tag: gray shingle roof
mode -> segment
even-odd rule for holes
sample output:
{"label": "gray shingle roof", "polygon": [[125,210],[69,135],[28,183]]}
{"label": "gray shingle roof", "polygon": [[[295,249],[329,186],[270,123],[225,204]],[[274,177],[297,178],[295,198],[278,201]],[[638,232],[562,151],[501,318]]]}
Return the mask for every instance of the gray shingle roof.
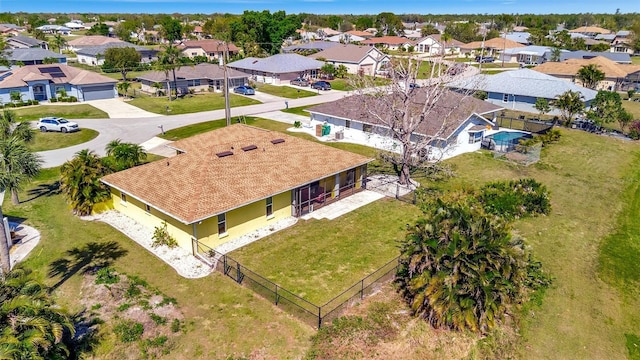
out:
{"label": "gray shingle roof", "polygon": [[75,52],[80,55],[94,56],[99,54],[103,55],[107,49],[112,48],[121,48],[130,47],[134,48],[137,52],[156,52],[158,51],[126,42],[114,42],[96,46],[91,46],[83,47]]}
{"label": "gray shingle roof", "polygon": [[[601,56],[618,63],[623,64],[631,64],[631,58],[629,54],[625,53],[599,52],[592,52],[583,50],[574,51],[562,52],[560,56],[560,62],[569,59],[587,59],[596,57]],[[546,58],[550,58],[550,54],[546,54]]]}
{"label": "gray shingle roof", "polygon": [[308,56],[314,59],[323,58],[328,61],[332,61],[354,63],[360,63],[371,51],[374,58],[378,53],[378,60],[381,60],[387,57],[374,47],[365,45],[343,44],[337,44],[339,45]]}
{"label": "gray shingle roof", "polygon": [[45,58],[54,58],[58,59],[63,58],[67,58],[67,56],[63,54],[56,53],[51,51],[40,48],[22,48],[18,49],[13,49],[7,52],[5,52],[7,59],[14,62],[19,61],[25,62],[30,61],[42,60]]}
{"label": "gray shingle roof", "polygon": [[314,41],[309,43],[294,45],[283,48],[283,52],[288,53],[293,52],[313,50],[321,51],[341,44],[336,43],[328,41]]}
{"label": "gray shingle roof", "polygon": [[569,90],[579,92],[584,96],[585,102],[594,99],[597,93],[596,91],[579,86],[567,81],[529,69],[521,69],[512,71],[504,71],[498,74],[492,75],[486,75],[482,74],[449,83],[447,86],[453,88],[469,90],[482,90],[482,91],[540,98],[553,99]]}
{"label": "gray shingle roof", "polygon": [[18,42],[34,47],[39,47],[42,43],[46,43],[45,41],[39,40],[31,37],[19,35],[18,36],[14,36],[6,39],[7,41],[10,40]]}
{"label": "gray shingle roof", "polygon": [[262,71],[262,72],[279,74],[280,73],[303,72],[303,71],[319,69],[324,65],[324,62],[319,61],[296,54],[290,53],[288,54],[279,54],[271,56],[267,58],[259,58],[251,57],[236,61],[228,64],[229,67],[242,70]]}
{"label": "gray shingle roof", "polygon": [[[176,70],[176,78],[188,80],[205,79],[216,80],[223,79],[224,75],[224,70],[222,66],[215,64],[204,63],[193,66],[183,66]],[[140,75],[138,79],[156,82],[166,81],[166,74],[162,71],[153,71],[148,73]],[[242,78],[246,78],[247,75],[236,70],[232,69],[228,69],[228,77],[231,79]],[[173,75],[168,76],[172,79]]]}

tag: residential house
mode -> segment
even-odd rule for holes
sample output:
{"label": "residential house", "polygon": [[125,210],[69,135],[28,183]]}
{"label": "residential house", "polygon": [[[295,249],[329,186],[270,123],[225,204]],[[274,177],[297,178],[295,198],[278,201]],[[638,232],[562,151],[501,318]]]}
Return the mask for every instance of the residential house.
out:
{"label": "residential house", "polygon": [[544,46],[530,45],[528,46],[507,49],[501,52],[498,58],[499,61],[503,61],[507,63],[518,63],[528,65],[534,65],[541,64],[549,60],[545,58],[545,54],[551,54],[552,48]]}
{"label": "residential house", "polygon": [[201,39],[204,37],[202,25],[196,25],[191,33],[191,35],[195,36],[197,39]]}
{"label": "residential house", "polygon": [[533,70],[557,77],[578,84],[582,84],[577,77],[577,73],[582,67],[593,64],[601,71],[605,74],[604,80],[600,81],[596,89],[612,91],[626,90],[640,85],[640,65],[620,64],[598,55],[597,57],[584,59],[570,59],[560,62],[549,62],[536,66]]}
{"label": "residential house", "polygon": [[59,90],[64,90],[70,96],[74,96],[80,101],[84,101],[113,98],[117,97],[116,86],[117,81],[91,71],[83,70],[63,64],[44,64],[40,65],[30,65],[17,68],[0,74],[0,102],[5,103],[11,102],[11,92],[19,92],[23,100],[31,100],[46,101],[55,97]]}
{"label": "residential house", "polygon": [[379,71],[385,68],[390,59],[389,56],[383,53],[379,49],[370,46],[349,44],[341,44],[308,56],[313,59],[323,59],[327,62],[336,66],[343,65],[347,67],[347,73],[373,76]]}
{"label": "residential house", "polygon": [[530,45],[531,43],[529,40],[531,35],[529,32],[523,31],[512,31],[502,35],[504,37],[507,39],[517,42],[524,45]]}
{"label": "residential house", "polygon": [[111,48],[124,48],[128,47],[133,48],[141,55],[141,63],[148,63],[156,59],[157,50],[141,46],[126,42],[121,41],[119,42],[109,42],[102,45],[92,46],[85,46],[77,50],[76,49],[77,61],[78,63],[96,66],[101,66],[104,64],[106,51]]}
{"label": "residential house", "polygon": [[43,25],[36,28],[36,29],[48,34],[53,34],[70,35],[71,31],[71,29],[67,27],[59,25]]}
{"label": "residential house", "polygon": [[73,31],[85,30],[86,29],[82,21],[78,20],[74,20],[64,24],[64,26],[72,30]]}
{"label": "residential house", "polygon": [[37,48],[48,49],[48,43],[43,40],[39,40],[31,37],[20,35],[12,36],[5,39],[6,44],[9,49],[32,48]]}
{"label": "residential house", "polygon": [[87,47],[99,46],[104,45],[110,43],[119,43],[124,41],[117,38],[110,37],[99,35],[91,35],[89,36],[83,36],[79,38],[72,40],[68,41],[66,46],[67,50],[74,51]]}
{"label": "residential house", "polygon": [[405,50],[409,47],[413,45],[413,42],[409,39],[397,36],[384,36],[380,37],[375,37],[368,39],[362,41],[361,43],[367,45],[379,47],[385,49],[394,51],[402,49]]}
{"label": "residential house", "polygon": [[631,31],[625,30],[621,30],[616,33],[614,38],[611,42],[611,46],[610,51],[614,53],[623,53],[631,55],[635,54],[634,53],[634,48],[631,43],[633,37]]}
{"label": "residential house", "polygon": [[166,223],[169,234],[175,238],[181,247],[195,252],[200,244],[213,248],[258,229],[272,225],[283,219],[304,215],[325,204],[355,193],[363,188],[367,165],[373,159],[285,134],[240,124],[236,124],[172,143],[168,146],[177,150],[178,155],[105,176],[100,180],[110,188],[112,208],[151,228],[159,227]]}
{"label": "residential house", "polygon": [[325,41],[347,44],[350,43],[359,43],[365,40],[366,40],[366,38],[355,35],[344,33],[325,38]]}
{"label": "residential house", "polygon": [[0,35],[9,36],[17,36],[25,30],[23,27],[13,24],[7,23],[3,23],[1,24],[0,25]]}
{"label": "residential house", "polygon": [[432,34],[417,40],[414,44],[414,51],[420,53],[425,53],[431,56],[437,56],[447,54],[456,54],[460,53],[460,49],[465,44],[455,39],[451,39],[445,42],[442,39],[442,34]]}
{"label": "residential house", "polygon": [[242,72],[248,75],[254,80],[259,82],[278,85],[282,83],[286,83],[298,77],[316,77],[320,69],[324,64],[324,62],[293,53],[286,54],[278,54],[265,58],[258,58],[250,57],[229,63],[228,67]]}
{"label": "residential house", "polygon": [[374,37],[374,34],[371,33],[366,31],[351,30],[344,33],[347,34],[354,36],[360,37],[366,39]]}
{"label": "residential house", "polygon": [[[492,121],[502,107],[468,96],[466,97],[453,91],[446,91],[431,108],[433,109],[412,136],[412,141],[417,142],[425,141],[429,143],[428,150],[431,157],[440,159],[451,157],[462,153],[479,150],[481,141],[485,134],[493,125]],[[391,117],[390,110],[385,101],[370,97],[367,101],[362,98],[370,95],[354,95],[335,101],[314,106],[307,109],[312,121],[326,122],[335,126],[360,131],[366,134],[375,134],[388,137],[390,141],[394,141],[390,129],[379,119]],[[412,89],[411,95],[413,102],[410,110],[415,117],[421,116],[426,99],[427,87]],[[384,96],[389,97],[397,96],[392,93]],[[375,112],[377,116],[370,115]]]}
{"label": "residential house", "polygon": [[575,33],[582,34],[584,35],[592,38],[599,34],[609,34],[613,33],[611,30],[602,28],[597,26],[582,26],[572,30],[567,31],[570,33]]}
{"label": "residential house", "polygon": [[211,39],[206,40],[194,40],[184,41],[179,47],[183,55],[189,58],[193,58],[197,56],[204,57],[210,62],[214,61],[221,62],[221,59],[225,59],[225,49],[227,52],[229,57],[236,55],[240,52],[240,49],[232,43],[227,44],[221,40]]}
{"label": "residential house", "polygon": [[[509,109],[535,113],[539,112],[534,108],[537,99],[542,98],[550,102],[567,91],[580,92],[587,107],[595,97],[597,92],[546,74],[529,69],[519,69],[511,71],[506,71],[492,75],[480,74],[467,78],[454,81],[447,84],[448,87],[462,93],[481,91],[488,93],[486,101]],[[554,110],[552,114],[558,112]]]}
{"label": "residential house", "polygon": [[[208,63],[203,63],[193,66],[183,66],[175,70],[176,79],[176,83],[173,82],[173,72],[155,71],[145,73],[136,78],[141,82],[141,91],[155,94],[161,90],[156,84],[161,84],[165,92],[167,88],[176,89],[183,89],[178,92],[185,93],[192,91],[196,92],[207,91],[222,91],[224,87],[224,68],[220,65]],[[233,69],[228,69],[229,88],[231,88],[248,83],[248,78],[246,74]]]}
{"label": "residential house", "polygon": [[[594,58],[600,56],[608,59],[619,64],[632,64],[632,61],[630,55],[625,53],[599,52],[594,52],[582,50],[575,51],[561,51],[559,61],[562,61],[570,59],[589,59]],[[551,55],[550,51],[545,54],[546,61],[550,61]]]}
{"label": "residential house", "polygon": [[508,49],[519,48],[526,46],[515,41],[500,37],[498,38],[494,38],[484,41],[477,41],[468,43],[461,46],[461,54],[471,56],[488,56],[497,57],[499,53]]}
{"label": "residential house", "polygon": [[4,52],[6,59],[13,65],[32,65],[43,64],[45,59],[56,59],[58,63],[65,64],[67,63],[67,55],[57,53],[37,47],[38,48],[22,48],[9,50]]}
{"label": "residential house", "polygon": [[325,50],[332,47],[340,45],[339,43],[327,41],[312,41],[310,42],[296,44],[283,48],[282,51],[284,53],[295,53],[303,55],[310,54]]}
{"label": "residential house", "polygon": [[327,27],[328,28],[322,28],[317,30],[316,32],[321,40],[332,36],[341,34],[341,32],[339,31],[337,31]]}

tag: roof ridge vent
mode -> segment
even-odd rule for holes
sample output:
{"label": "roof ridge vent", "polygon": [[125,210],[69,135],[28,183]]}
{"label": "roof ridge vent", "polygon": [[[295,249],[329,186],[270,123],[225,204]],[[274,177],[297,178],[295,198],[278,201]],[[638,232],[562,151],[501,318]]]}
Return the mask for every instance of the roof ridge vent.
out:
{"label": "roof ridge vent", "polygon": [[280,138],[276,139],[271,140],[271,143],[275,145],[276,144],[284,143],[285,141],[284,139]]}
{"label": "roof ridge vent", "polygon": [[231,151],[225,151],[217,153],[216,152],[216,156],[219,158],[221,158],[233,155],[233,152]]}
{"label": "roof ridge vent", "polygon": [[257,149],[257,146],[255,145],[250,145],[246,146],[241,148],[241,149],[246,152],[249,151]]}

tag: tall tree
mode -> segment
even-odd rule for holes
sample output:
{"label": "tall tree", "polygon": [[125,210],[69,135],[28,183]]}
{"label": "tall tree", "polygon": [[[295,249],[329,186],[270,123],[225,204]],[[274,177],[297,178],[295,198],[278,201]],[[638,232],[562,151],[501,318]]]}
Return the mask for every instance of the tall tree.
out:
{"label": "tall tree", "polygon": [[284,41],[289,37],[295,36],[297,29],[301,26],[301,21],[297,15],[288,15],[283,11],[274,12],[273,14],[266,10],[261,12],[251,11],[244,11],[240,18],[235,20],[230,23],[231,39],[234,43],[241,44],[246,54],[256,54],[255,48],[256,46],[266,55],[275,54],[279,52]]}
{"label": "tall tree", "polygon": [[538,110],[541,116],[547,113],[551,110],[551,107],[547,99],[543,98],[537,98],[534,107],[537,111]]}
{"label": "tall tree", "polygon": [[393,13],[389,12],[382,12],[377,15],[375,19],[375,24],[379,34],[382,36],[390,35],[388,36],[398,36],[402,34],[404,29],[404,26],[401,18]]}
{"label": "tall tree", "polygon": [[[168,72],[171,71],[173,75],[173,87],[177,93],[177,85],[176,70],[181,68],[182,64],[181,59],[183,55],[179,48],[174,46],[170,42],[170,44],[161,46],[163,50],[158,54],[158,58],[156,62],[156,68],[160,70],[164,71],[168,79]],[[171,88],[169,85],[167,90],[170,100],[172,97],[171,92]]]}
{"label": "tall tree", "polygon": [[97,35],[108,36],[109,34],[109,28],[106,24],[102,23],[95,23],[88,31],[87,29],[86,35]]}
{"label": "tall tree", "polygon": [[605,73],[598,69],[598,65],[594,64],[590,64],[581,67],[577,72],[576,76],[582,83],[586,87],[592,89],[596,88],[600,81],[604,80],[605,76]]}
{"label": "tall tree", "polygon": [[171,45],[177,40],[181,40],[183,31],[182,32],[182,27],[180,21],[169,16],[165,16],[159,21],[162,26],[162,33],[165,38]]}
{"label": "tall tree", "polygon": [[123,81],[127,80],[126,76],[128,72],[134,69],[140,65],[141,55],[132,47],[114,47],[106,49],[104,56],[104,62],[102,66],[104,70],[111,69],[118,69],[122,75]]}
{"label": "tall tree", "polygon": [[401,246],[400,266],[396,278],[402,294],[415,314],[425,319],[435,328],[448,328],[486,333],[509,311],[510,306],[517,303],[525,295],[529,263],[529,257],[522,240],[512,235],[508,224],[500,218],[487,214],[478,206],[471,206],[464,200],[446,202],[439,199],[420,221],[408,229],[407,235]]}
{"label": "tall tree", "polygon": [[608,91],[599,91],[594,99],[591,103],[589,109],[586,114],[588,118],[600,125],[607,123],[617,122],[620,124],[623,131],[627,124],[632,120],[632,116],[622,107],[622,100],[619,93]]}
{"label": "tall tree", "polygon": [[561,112],[561,117],[564,123],[569,126],[573,120],[575,116],[584,110],[584,103],[582,94],[576,91],[569,90],[564,93],[558,96],[553,102],[553,107],[557,109]]}
{"label": "tall tree", "polygon": [[100,180],[101,177],[111,172],[110,168],[106,165],[102,159],[93,152],[87,149],[77,152],[73,159],[68,161],[61,166],[61,189],[67,200],[70,204],[74,214],[82,216],[91,214],[95,205],[109,198],[109,192],[107,188]]}
{"label": "tall tree", "polygon": [[67,45],[67,42],[65,38],[59,33],[55,35],[52,41],[53,44],[55,48],[57,48],[60,54],[62,53],[62,48]]}

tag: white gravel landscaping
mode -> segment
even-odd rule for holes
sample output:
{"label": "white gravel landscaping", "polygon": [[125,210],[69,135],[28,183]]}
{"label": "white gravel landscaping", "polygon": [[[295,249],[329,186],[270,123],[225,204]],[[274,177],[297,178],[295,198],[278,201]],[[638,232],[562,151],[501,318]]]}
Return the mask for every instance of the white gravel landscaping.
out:
{"label": "white gravel landscaping", "polygon": [[214,270],[199,260],[186,250],[180,247],[170,248],[166,246],[152,247],[154,230],[149,228],[122,214],[116,211],[111,210],[92,216],[83,217],[84,220],[96,220],[105,222],[121,232],[168,264],[176,270],[178,274],[186,278],[200,278],[208,275]]}
{"label": "white gravel landscaping", "polygon": [[296,224],[298,219],[294,217],[288,217],[272,223],[267,226],[263,227],[239,237],[233,239],[215,248],[214,250],[222,254],[226,254],[251,243],[276,232]]}

